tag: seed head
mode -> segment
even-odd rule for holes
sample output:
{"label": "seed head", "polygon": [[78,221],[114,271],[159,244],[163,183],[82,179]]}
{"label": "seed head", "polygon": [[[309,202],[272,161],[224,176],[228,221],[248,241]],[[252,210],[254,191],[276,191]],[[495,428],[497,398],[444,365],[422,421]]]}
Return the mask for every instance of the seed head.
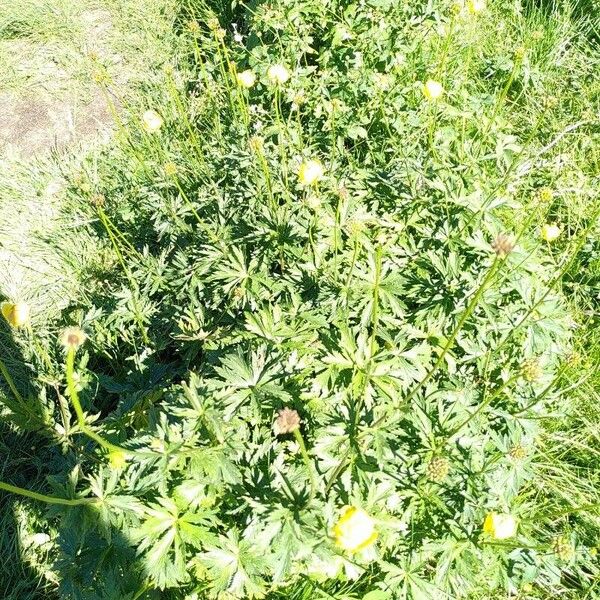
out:
{"label": "seed head", "polygon": [[531,358],[524,361],[522,365],[522,375],[525,380],[529,382],[534,382],[540,379],[543,373],[538,358]]}
{"label": "seed head", "polygon": [[278,416],[275,421],[274,428],[276,434],[279,435],[295,432],[299,427],[301,422],[300,417],[297,411],[286,407],[278,412]]}
{"label": "seed head", "polygon": [[504,258],[511,253],[514,248],[514,243],[508,235],[503,233],[497,236],[492,243],[491,246],[494,251],[499,258]]}
{"label": "seed head", "polygon": [[427,477],[431,480],[438,483],[443,481],[447,476],[450,470],[450,465],[448,460],[444,457],[434,457],[427,466],[426,471]]}
{"label": "seed head", "polygon": [[86,342],[87,336],[81,328],[77,327],[67,327],[63,332],[61,336],[61,344],[68,350],[72,349],[76,350]]}
{"label": "seed head", "polygon": [[567,562],[571,560],[575,554],[575,550],[572,544],[565,536],[559,536],[554,539],[552,547],[555,554],[563,561]]}
{"label": "seed head", "polygon": [[518,444],[510,448],[509,455],[512,459],[520,461],[525,459],[527,457],[528,453],[526,448],[519,444]]}

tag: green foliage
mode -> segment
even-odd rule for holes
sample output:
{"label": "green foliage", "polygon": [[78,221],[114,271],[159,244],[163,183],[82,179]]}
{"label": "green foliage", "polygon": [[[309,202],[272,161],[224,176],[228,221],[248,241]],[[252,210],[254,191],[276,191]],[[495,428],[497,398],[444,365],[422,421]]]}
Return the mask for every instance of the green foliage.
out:
{"label": "green foliage", "polygon": [[[540,238],[540,225],[563,215],[543,191],[553,167],[539,161],[554,148],[560,116],[547,116],[546,86],[569,70],[549,58],[571,52],[580,69],[593,70],[587,45],[564,51],[565,27],[576,33],[578,25],[558,11],[530,14],[502,1],[474,16],[447,3],[284,1],[227,7],[235,27],[203,3],[186,3],[177,21],[185,52],[166,68],[142,103],[126,105],[115,144],[70,179],[68,218],[76,217],[97,249],[95,258],[81,263],[82,294],[63,311],[63,322],[83,326],[90,339],[77,353],[75,382],[94,437],[67,416],[63,353],[47,335],[14,333],[32,358],[47,429],[59,437],[71,475],[54,482],[56,496],[93,500],[78,507],[52,508],[59,532],[54,539],[62,598],[100,598],[259,598],[282,593],[310,598],[489,598],[497,594],[565,594],[589,589],[596,570],[591,539],[582,540],[562,517],[594,509],[566,496],[547,501],[538,479],[546,470],[547,433],[542,422],[560,412],[565,399],[564,382],[573,367],[573,317],[558,284],[589,249],[599,202],[561,234],[561,254]],[[378,540],[367,549],[351,554],[333,530],[347,505],[362,508],[374,522]],[[520,523],[516,537],[496,541],[481,531],[488,512],[509,513]],[[305,185],[298,173],[306,160],[319,160],[325,173],[314,185]],[[438,101],[427,101],[421,87],[427,79],[439,79],[446,91]],[[269,81],[268,67],[284,64],[292,77],[280,86]],[[158,132],[144,130],[142,114],[155,109],[164,121]],[[257,84],[246,91],[237,84],[235,73],[248,68],[257,74]],[[51,374],[63,403],[54,408],[42,394]],[[294,409],[300,417],[300,429],[281,427],[281,409]],[[76,255],[79,238],[52,237],[65,255]],[[346,582],[362,578],[369,589],[355,592]],[[548,35],[529,36],[533,24],[547,26]],[[583,174],[579,189],[592,189],[592,175]],[[31,349],[37,339],[49,360]],[[585,101],[571,108],[586,114]]]}

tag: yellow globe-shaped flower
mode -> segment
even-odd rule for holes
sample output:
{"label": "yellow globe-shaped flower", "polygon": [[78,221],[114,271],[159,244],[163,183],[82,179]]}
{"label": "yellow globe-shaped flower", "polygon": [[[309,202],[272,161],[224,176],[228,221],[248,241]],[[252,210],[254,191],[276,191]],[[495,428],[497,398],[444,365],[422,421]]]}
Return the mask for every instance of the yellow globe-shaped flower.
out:
{"label": "yellow globe-shaped flower", "polygon": [[541,235],[542,239],[548,242],[551,242],[555,240],[560,236],[561,230],[556,223],[549,223],[543,225],[541,231]]}
{"label": "yellow globe-shaped flower", "polygon": [[287,82],[290,78],[290,74],[287,68],[283,65],[279,64],[275,64],[270,66],[267,72],[267,75],[270,81],[274,84],[281,85]]}
{"label": "yellow globe-shaped flower", "polygon": [[149,133],[153,133],[159,131],[163,124],[163,119],[155,110],[151,110],[151,109],[144,112],[142,116],[142,121],[144,129]]}
{"label": "yellow globe-shaped flower", "polygon": [[467,5],[468,11],[472,14],[477,14],[483,11],[486,7],[486,0],[468,0]]}
{"label": "yellow globe-shaped flower", "polygon": [[494,539],[501,540],[510,538],[516,535],[518,524],[516,519],[510,514],[497,513],[491,512],[485,518],[483,525],[483,531]]}
{"label": "yellow globe-shaped flower", "polygon": [[442,84],[434,80],[430,79],[423,85],[423,93],[426,99],[431,101],[439,99],[443,95],[444,91]]}
{"label": "yellow globe-shaped flower", "polygon": [[372,546],[378,537],[374,519],[362,509],[353,506],[349,506],[344,508],[341,516],[333,528],[333,534],[338,546],[347,551],[353,553],[364,550]]}
{"label": "yellow globe-shaped flower", "polygon": [[318,160],[309,160],[302,163],[299,168],[298,175],[299,180],[302,185],[309,186],[314,184],[323,178],[324,174],[324,167]]}
{"label": "yellow globe-shaped flower", "polygon": [[24,326],[28,323],[30,315],[30,309],[29,305],[23,302],[12,303],[10,302],[3,302],[0,306],[2,314],[6,320],[11,326],[16,328]]}
{"label": "yellow globe-shaped flower", "polygon": [[256,75],[253,71],[248,69],[244,71],[237,74],[236,78],[239,86],[247,89],[251,88],[255,83],[256,79]]}

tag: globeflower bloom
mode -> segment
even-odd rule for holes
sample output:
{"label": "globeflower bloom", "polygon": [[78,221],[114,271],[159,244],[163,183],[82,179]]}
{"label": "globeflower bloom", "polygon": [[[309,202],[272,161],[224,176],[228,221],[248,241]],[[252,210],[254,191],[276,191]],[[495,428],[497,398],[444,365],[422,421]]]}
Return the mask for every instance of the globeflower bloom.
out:
{"label": "globeflower bloom", "polygon": [[511,514],[503,514],[491,512],[485,518],[483,525],[483,529],[484,533],[488,534],[493,538],[499,540],[507,539],[512,537],[516,534],[518,525],[517,521]]}
{"label": "globeflower bloom", "polygon": [[486,4],[485,0],[468,0],[467,5],[468,11],[472,14],[477,14],[481,12],[486,8]]}
{"label": "globeflower bloom", "polygon": [[555,240],[560,236],[561,230],[555,223],[550,224],[543,224],[541,231],[541,235],[542,239],[548,242],[551,242]]}
{"label": "globeflower bloom", "polygon": [[423,93],[426,99],[431,101],[439,99],[443,95],[444,91],[442,84],[434,80],[430,79],[424,84],[423,89]]}
{"label": "globeflower bloom", "polygon": [[24,326],[29,321],[30,311],[29,305],[23,302],[12,303],[10,302],[3,302],[0,307],[2,314],[8,323],[13,327],[18,328]]}
{"label": "globeflower bloom", "polygon": [[362,509],[352,506],[344,507],[343,513],[333,528],[333,532],[337,545],[348,552],[354,553],[371,547],[377,539],[378,535],[375,529],[375,522],[371,516]]}
{"label": "globeflower bloom", "polygon": [[289,80],[290,74],[287,68],[279,63],[274,65],[270,66],[267,72],[267,75],[270,81],[274,84],[281,85],[285,83]]}
{"label": "globeflower bloom", "polygon": [[298,177],[301,184],[308,186],[313,184],[322,179],[324,175],[324,169],[321,163],[316,160],[309,160],[301,163],[298,173]]}
{"label": "globeflower bloom", "polygon": [[163,120],[161,116],[154,110],[148,110],[143,113],[142,118],[143,125],[146,132],[151,133],[157,132],[161,128],[163,124]]}
{"label": "globeflower bloom", "polygon": [[256,76],[253,71],[248,69],[236,75],[236,79],[239,86],[247,89],[251,88],[254,84],[256,80]]}

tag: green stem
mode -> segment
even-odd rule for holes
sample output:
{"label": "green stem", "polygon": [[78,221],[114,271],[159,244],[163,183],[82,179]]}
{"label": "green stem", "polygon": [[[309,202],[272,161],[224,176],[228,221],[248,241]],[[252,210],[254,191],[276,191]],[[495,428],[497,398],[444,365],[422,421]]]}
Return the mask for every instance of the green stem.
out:
{"label": "green stem", "polygon": [[460,431],[489,405],[496,398],[504,391],[504,389],[516,381],[520,375],[514,375],[497,388],[498,389],[480,404],[475,411],[468,416],[464,421],[447,435],[448,440],[455,436]]}
{"label": "green stem", "polygon": [[48,504],[71,506],[90,504],[94,503],[98,501],[96,498],[84,498],[70,499],[55,497],[31,491],[26,489],[2,482],[0,482],[0,489],[8,492],[32,499],[44,502]]}
{"label": "green stem", "polygon": [[301,454],[306,466],[309,473],[310,482],[310,486],[311,490],[309,499],[307,503],[310,503],[314,498],[316,494],[316,483],[314,473],[314,467],[306,448],[306,446],[302,435],[299,429],[295,429],[293,433],[296,440],[299,445]]}
{"label": "green stem", "polygon": [[24,401],[21,395],[17,389],[11,375],[10,374],[3,361],[0,358],[0,371],[4,377],[15,398],[19,404],[23,404]]}
{"label": "green stem", "polygon": [[76,388],[74,374],[74,366],[75,348],[71,347],[67,352],[66,367],[67,390],[76,414],[78,424],[81,431],[87,436],[109,451],[122,453],[128,456],[151,457],[155,457],[157,454],[150,452],[141,452],[128,449],[114,444],[108,441],[88,427],[85,421],[85,417],[78,395]]}

